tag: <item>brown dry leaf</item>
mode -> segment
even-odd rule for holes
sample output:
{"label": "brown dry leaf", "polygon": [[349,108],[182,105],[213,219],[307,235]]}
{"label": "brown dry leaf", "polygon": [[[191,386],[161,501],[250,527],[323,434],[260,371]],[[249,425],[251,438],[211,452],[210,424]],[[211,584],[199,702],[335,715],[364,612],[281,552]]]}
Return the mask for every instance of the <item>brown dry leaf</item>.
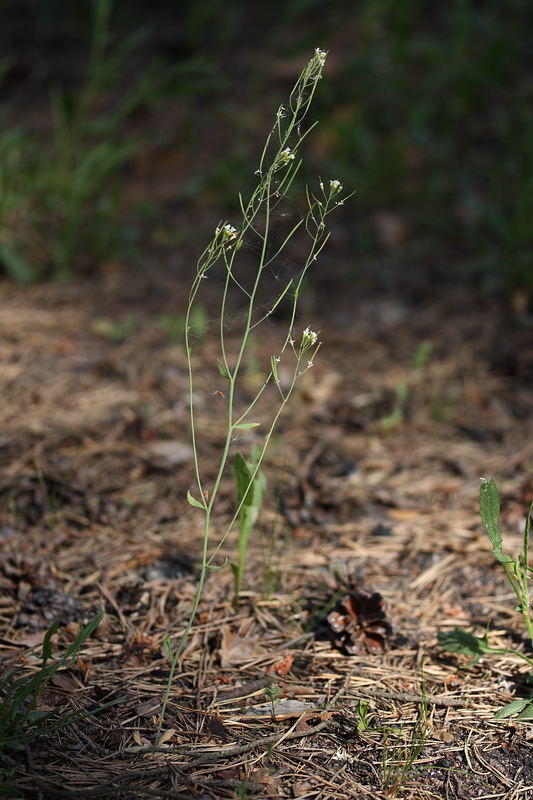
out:
{"label": "brown dry leaf", "polygon": [[173,738],[177,732],[175,728],[170,728],[165,731],[161,736],[156,746],[160,746],[164,744]]}
{"label": "brown dry leaf", "polygon": [[280,797],[278,790],[279,785],[279,781],[275,776],[270,774],[265,768],[258,768],[253,770],[250,776],[250,780],[257,782],[265,787],[265,797],[275,800]]}
{"label": "brown dry leaf", "polygon": [[139,747],[143,747],[147,746],[151,744],[149,740],[146,737],[142,736],[138,730],[134,730],[133,733],[133,738],[135,742]]}
{"label": "brown dry leaf", "polygon": [[[16,639],[2,637],[2,643],[19,647],[32,648],[36,647],[42,644],[46,635],[46,631],[41,631],[34,633],[29,633]],[[57,635],[54,635],[51,640],[57,642]]]}
{"label": "brown dry leaf", "polygon": [[307,795],[316,788],[310,781],[302,781],[297,783],[292,786],[292,790],[295,797],[309,796]]}
{"label": "brown dry leaf", "polygon": [[239,664],[265,653],[265,649],[259,645],[257,641],[242,637],[232,632],[229,626],[225,626],[222,633],[222,640],[219,650],[221,665],[223,669]]}
{"label": "brown dry leaf", "polygon": [[285,677],[290,671],[294,663],[294,656],[290,653],[286,655],[267,670],[267,674],[274,672],[281,677]]}
{"label": "brown dry leaf", "polygon": [[79,690],[80,686],[79,682],[70,674],[67,672],[56,672],[52,677],[50,681],[51,685],[69,692],[73,692]]}
{"label": "brown dry leaf", "polygon": [[272,702],[260,704],[247,709],[246,716],[251,716],[257,718],[273,718],[277,720],[300,716],[301,714],[315,710],[316,706],[312,703],[307,701],[301,701],[290,699],[285,699],[273,704]]}
{"label": "brown dry leaf", "polygon": [[149,717],[160,712],[161,704],[159,700],[155,698],[150,700],[137,706],[135,710],[136,715],[140,717]]}
{"label": "brown dry leaf", "polygon": [[447,729],[444,728],[440,729],[433,729],[433,736],[443,742],[448,744],[454,741],[455,737],[453,733]]}

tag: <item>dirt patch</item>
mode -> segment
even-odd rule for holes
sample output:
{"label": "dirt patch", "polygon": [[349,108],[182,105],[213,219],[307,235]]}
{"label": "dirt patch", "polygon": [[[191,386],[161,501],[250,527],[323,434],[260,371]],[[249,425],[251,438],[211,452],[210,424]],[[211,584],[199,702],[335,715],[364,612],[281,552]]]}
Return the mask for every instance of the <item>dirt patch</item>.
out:
{"label": "dirt patch", "polygon": [[[533,796],[532,735],[529,723],[493,720],[501,705],[526,693],[527,665],[517,656],[493,656],[468,669],[468,658],[442,652],[436,634],[462,625],[480,634],[492,619],[491,643],[532,653],[510,592],[483,533],[478,514],[479,477],[495,477],[502,494],[502,523],[509,552],[519,552],[522,522],[532,497],[533,442],[531,438],[533,346],[531,320],[514,317],[503,306],[462,293],[423,303],[369,295],[339,303],[335,314],[321,313],[323,349],[280,425],[267,462],[268,499],[251,546],[241,607],[233,609],[230,568],[210,573],[196,623],[182,657],[159,743],[154,740],[169,667],[162,645],[169,633],[176,644],[192,609],[202,537],[198,515],[185,500],[194,476],[188,429],[186,365],[183,349],[160,323],[163,315],[183,313],[184,287],[168,281],[133,281],[114,276],[95,282],[19,290],[7,283],[0,286],[1,361],[0,520],[1,655],[8,665],[28,656],[28,644],[58,617],[63,622],[57,648],[102,606],[105,617],[74,667],[59,673],[41,698],[45,707],[90,709],[120,697],[112,708],[32,741],[13,769],[17,796],[42,798],[66,796],[227,798],[240,797],[387,798],[525,798]],[[351,654],[327,626],[334,597],[348,591],[382,595],[386,632],[374,648],[358,632]],[[208,472],[217,464],[223,426],[223,409],[209,335],[196,353],[196,371],[204,385],[196,399],[202,434],[199,453]],[[232,477],[228,474],[214,527],[222,530],[233,508]],[[267,339],[258,343],[241,400],[254,390],[254,369],[273,352]],[[221,548],[219,564],[235,550],[235,534]],[[319,310],[320,298],[310,298],[306,308]],[[426,358],[416,361],[425,342]]]}

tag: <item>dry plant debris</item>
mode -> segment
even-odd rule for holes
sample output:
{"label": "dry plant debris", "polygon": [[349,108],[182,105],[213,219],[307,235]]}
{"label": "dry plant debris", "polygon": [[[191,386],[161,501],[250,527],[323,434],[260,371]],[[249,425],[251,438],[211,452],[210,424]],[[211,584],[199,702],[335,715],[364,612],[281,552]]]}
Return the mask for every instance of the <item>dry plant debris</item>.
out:
{"label": "dry plant debris", "polygon": [[[354,322],[344,329],[335,316],[320,321],[325,351],[283,422],[267,468],[271,487],[258,535],[251,544],[241,607],[231,606],[231,577],[225,569],[211,573],[193,633],[185,650],[159,741],[158,714],[169,668],[161,645],[169,632],[177,642],[193,601],[200,533],[197,517],[184,498],[193,479],[188,438],[184,355],[154,321],[184,294],[179,285],[123,282],[114,275],[107,283],[33,287],[23,292],[3,283],[0,287],[1,426],[0,431],[0,650],[3,670],[25,658],[31,669],[52,615],[63,618],[56,648],[74,640],[79,620],[88,621],[102,605],[105,618],[74,664],[57,675],[40,700],[61,714],[119,701],[102,712],[33,740],[14,762],[7,752],[0,767],[23,798],[89,797],[258,798],[312,797],[324,800],[403,797],[418,800],[521,800],[533,797],[533,740],[531,724],[492,719],[499,707],[527,690],[524,663],[511,655],[486,659],[467,670],[467,658],[441,652],[435,633],[462,625],[480,634],[491,617],[491,641],[529,650],[507,590],[494,564],[479,521],[477,497],[480,476],[498,477],[505,528],[517,532],[531,498],[533,392],[521,374],[505,371],[495,357],[495,340],[524,341],[524,330],[500,306],[469,297],[448,297],[391,315],[380,298],[364,297],[349,310]],[[206,457],[219,446],[221,398],[207,364],[213,361],[208,337],[195,367],[205,378],[205,390],[198,399]],[[90,327],[94,317],[115,318],[134,313],[139,324],[123,342],[102,337]],[[413,372],[412,357],[423,340],[433,341],[432,355],[424,369]],[[423,746],[406,774],[397,771],[417,744],[422,710],[426,709]],[[395,410],[399,382],[410,388],[393,426],[382,424]],[[218,511],[221,529],[232,512],[229,476],[227,498]],[[234,550],[234,536],[220,552],[220,567]],[[257,364],[269,354],[268,343],[257,342]]]}

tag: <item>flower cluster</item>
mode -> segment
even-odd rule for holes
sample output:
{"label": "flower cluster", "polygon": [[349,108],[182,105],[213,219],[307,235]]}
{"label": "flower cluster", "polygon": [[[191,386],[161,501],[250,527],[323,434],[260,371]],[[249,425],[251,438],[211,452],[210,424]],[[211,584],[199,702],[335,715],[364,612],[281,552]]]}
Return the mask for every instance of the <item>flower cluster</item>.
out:
{"label": "flower cluster", "polygon": [[316,344],[319,335],[308,327],[303,331],[302,338],[302,346],[304,349],[308,349]]}
{"label": "flower cluster", "polygon": [[215,230],[215,236],[217,237],[222,236],[222,242],[225,243],[236,239],[237,235],[237,229],[226,222],[222,227],[217,227]]}
{"label": "flower cluster", "polygon": [[327,54],[326,51],[322,50],[321,49],[317,47],[315,50],[315,56],[318,61],[320,68],[323,68],[325,64]]}
{"label": "flower cluster", "polygon": [[280,168],[287,165],[291,161],[295,159],[295,154],[288,146],[282,151],[280,153],[276,164],[277,168]]}
{"label": "flower cluster", "polygon": [[[334,179],[329,181],[329,195],[330,197],[342,191],[343,187],[342,183],[338,179]],[[324,194],[326,193],[324,182],[320,180],[320,187]]]}
{"label": "flower cluster", "polygon": [[[301,357],[308,351],[314,348],[318,349],[319,344],[318,341],[318,334],[308,327],[303,331],[299,349],[299,356]],[[313,366],[312,360],[308,360],[308,368]]]}

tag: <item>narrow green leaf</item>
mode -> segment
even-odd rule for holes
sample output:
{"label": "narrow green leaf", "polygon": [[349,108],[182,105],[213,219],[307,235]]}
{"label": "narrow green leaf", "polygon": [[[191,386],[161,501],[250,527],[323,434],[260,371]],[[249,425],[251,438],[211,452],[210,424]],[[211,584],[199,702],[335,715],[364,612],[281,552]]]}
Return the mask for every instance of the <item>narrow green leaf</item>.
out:
{"label": "narrow green leaf", "polygon": [[237,424],[233,427],[236,429],[245,430],[249,430],[253,428],[257,427],[261,424],[257,422],[253,422],[255,423],[243,423]]}
{"label": "narrow green leaf", "polygon": [[163,643],[163,648],[169,660],[172,661],[173,657],[171,641],[171,639],[170,635],[167,635],[164,640]]}
{"label": "narrow green leaf", "polygon": [[531,715],[533,715],[533,701],[530,699],[518,699],[512,701],[499,710],[494,716],[494,719],[504,719],[520,712],[524,711],[529,707],[531,711]]}
{"label": "narrow green leaf", "polygon": [[12,741],[6,740],[8,741],[4,741],[0,742],[0,746],[3,745],[7,747],[12,750],[19,751],[21,751],[25,749],[25,745],[22,743],[18,741]]}
{"label": "narrow green leaf", "polygon": [[235,456],[233,468],[237,486],[237,495],[239,504],[244,501],[244,506],[249,505],[253,502],[253,495],[250,490],[252,481],[250,469],[245,459],[241,453],[237,452]]}
{"label": "narrow green leaf", "polygon": [[259,515],[260,507],[261,506],[253,504],[254,505],[243,506],[241,517],[242,528],[246,533],[245,537],[246,543]]}
{"label": "narrow green leaf", "polygon": [[519,714],[517,718],[520,719],[533,719],[533,699],[530,698],[528,704]]}
{"label": "narrow green leaf", "polygon": [[56,634],[59,627],[59,618],[52,623],[52,624],[45,635],[43,642],[42,667],[43,665],[43,668],[50,657],[52,652],[52,644],[51,640],[52,636]]}
{"label": "narrow green leaf", "polygon": [[231,379],[231,375],[226,367],[221,361],[217,359],[218,370],[220,375],[225,378],[229,380]]}
{"label": "narrow green leaf", "polygon": [[271,369],[273,378],[275,382],[275,383],[279,383],[279,378],[277,366],[279,362],[280,359],[273,355],[271,357]]}
{"label": "narrow green leaf", "polygon": [[38,710],[32,710],[28,715],[27,720],[28,724],[33,725],[37,725],[48,718],[52,712],[48,711]]}
{"label": "narrow green leaf", "polygon": [[191,493],[188,489],[187,495],[187,499],[190,504],[194,507],[201,508],[199,509],[205,510],[205,505],[199,501],[194,498]]}
{"label": "narrow green leaf", "polygon": [[502,550],[502,537],[498,527],[500,512],[500,503],[498,490],[494,479],[482,479],[480,489],[480,512],[483,524],[493,548],[493,553],[496,559],[501,563],[511,563],[512,559],[508,556],[504,556]]}
{"label": "narrow green leaf", "polygon": [[529,553],[528,555],[529,547],[529,543],[531,528],[531,521],[533,510],[533,501],[529,508],[525,523],[524,541],[523,558],[523,563],[526,570],[532,571],[532,569],[529,565]]}
{"label": "narrow green leaf", "polygon": [[101,607],[96,615],[86,626],[81,629],[76,638],[68,648],[64,656],[60,661],[65,661],[72,655],[76,654],[81,646],[93,633],[101,622],[103,615],[103,610]]}

